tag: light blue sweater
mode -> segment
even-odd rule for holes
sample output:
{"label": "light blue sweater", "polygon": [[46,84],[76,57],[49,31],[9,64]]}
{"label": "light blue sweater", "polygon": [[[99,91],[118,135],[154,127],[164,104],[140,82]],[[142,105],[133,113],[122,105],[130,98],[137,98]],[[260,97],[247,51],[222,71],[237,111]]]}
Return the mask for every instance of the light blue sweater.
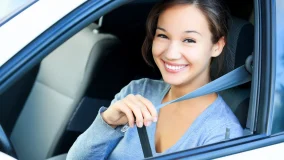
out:
{"label": "light blue sweater", "polygon": [[[119,126],[115,129],[109,126],[102,118],[100,114],[107,109],[103,106],[99,111],[98,115],[92,124],[84,133],[79,136],[69,151],[67,156],[67,160],[85,160],[89,159],[96,160],[106,159],[125,160],[143,159],[144,157],[136,127],[128,129],[125,133],[120,130],[124,126]],[[157,153],[155,150],[155,137],[156,123],[152,123],[147,129],[148,134],[153,156],[184,150],[225,140],[226,129],[230,130],[229,138],[234,138],[242,136],[243,130],[234,114],[220,96],[206,109],[203,111],[186,132],[177,142],[177,143],[162,153]],[[160,105],[163,98],[171,86],[160,80],[142,79],[133,81],[125,87],[117,94],[112,102],[113,103],[125,97],[129,94],[139,94],[148,99],[156,106]]]}

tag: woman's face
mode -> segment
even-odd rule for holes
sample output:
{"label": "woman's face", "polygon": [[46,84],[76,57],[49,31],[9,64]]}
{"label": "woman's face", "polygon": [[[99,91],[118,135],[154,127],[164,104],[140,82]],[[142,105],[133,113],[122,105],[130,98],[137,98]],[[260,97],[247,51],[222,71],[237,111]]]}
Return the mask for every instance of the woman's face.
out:
{"label": "woman's face", "polygon": [[224,45],[224,39],[222,38],[214,45],[211,40],[212,35],[209,29],[209,25],[206,18],[199,9],[192,5],[178,5],[167,9],[159,16],[157,27],[153,42],[152,51],[154,60],[158,67],[163,77],[164,81],[172,85],[181,85],[188,84],[194,81],[200,81],[199,84],[209,80],[209,69],[211,57],[216,57],[221,53]]}

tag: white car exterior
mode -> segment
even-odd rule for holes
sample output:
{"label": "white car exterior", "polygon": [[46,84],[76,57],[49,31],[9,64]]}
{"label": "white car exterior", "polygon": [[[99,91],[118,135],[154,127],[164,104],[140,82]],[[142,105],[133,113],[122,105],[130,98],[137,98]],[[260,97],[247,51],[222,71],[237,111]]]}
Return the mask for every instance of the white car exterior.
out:
{"label": "white car exterior", "polygon": [[0,54],[1,52],[0,61],[0,67],[29,43],[51,26],[63,17],[82,4],[87,0],[41,0],[38,1],[15,17],[0,27],[0,44],[6,44],[0,46]]}
{"label": "white car exterior", "polygon": [[254,159],[263,160],[272,160],[283,159],[283,155],[284,143],[279,143],[281,144],[277,144],[266,147],[261,148],[249,151],[244,152],[237,154],[232,155],[220,158],[217,159],[220,160],[250,160]]}

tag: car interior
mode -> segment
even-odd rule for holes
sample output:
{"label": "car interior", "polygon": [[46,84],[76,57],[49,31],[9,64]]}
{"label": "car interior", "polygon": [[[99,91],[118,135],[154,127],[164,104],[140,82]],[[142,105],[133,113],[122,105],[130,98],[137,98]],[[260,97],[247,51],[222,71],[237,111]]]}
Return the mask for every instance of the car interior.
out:
{"label": "car interior", "polygon": [[[144,61],[141,54],[141,48],[145,35],[145,24],[148,13],[156,1],[133,1],[108,13],[76,34],[52,52],[39,64],[27,73],[11,87],[0,96],[0,122],[13,147],[14,156],[21,160],[56,159],[65,159],[66,154],[73,143],[79,135],[87,129],[95,118],[101,106],[108,107],[115,94],[123,87],[133,80],[143,78],[161,79],[161,76],[157,68],[148,66]],[[227,0],[226,3],[230,10],[231,18],[229,22],[229,31],[227,45],[223,52],[225,55],[225,63],[222,72],[223,75],[244,64],[248,56],[252,55],[254,43],[254,33],[253,0]],[[237,87],[223,91],[219,93],[230,107],[239,120],[243,128],[246,128],[247,119],[249,115],[250,87],[250,83],[248,83]]]}

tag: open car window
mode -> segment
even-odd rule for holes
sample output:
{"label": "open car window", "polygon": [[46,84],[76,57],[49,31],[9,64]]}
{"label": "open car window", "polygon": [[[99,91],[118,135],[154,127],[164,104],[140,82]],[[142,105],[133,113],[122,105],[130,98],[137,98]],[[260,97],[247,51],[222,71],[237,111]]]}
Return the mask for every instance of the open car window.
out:
{"label": "open car window", "polygon": [[[2,122],[9,136],[14,131],[13,142],[16,146],[15,150],[21,150],[25,147],[16,144],[23,144],[33,142],[33,147],[50,146],[54,147],[44,151],[42,156],[52,157],[67,152],[78,136],[90,126],[96,117],[101,106],[108,106],[116,93],[134,79],[148,78],[161,80],[160,76],[144,63],[141,56],[141,46],[143,41],[145,28],[145,21],[150,9],[155,1],[141,0],[117,7],[119,1],[112,1],[104,5],[108,7],[104,13],[91,11],[87,12],[72,12],[57,24],[48,29],[26,48],[21,51],[19,55],[34,55],[37,59],[31,57],[27,64],[15,72],[18,81],[8,79],[9,84],[15,83],[11,88],[0,84],[0,94],[2,110]],[[267,88],[273,88],[264,82],[265,77],[270,77],[265,69],[267,65],[263,57],[271,54],[263,51],[263,47],[268,47],[265,43],[270,38],[265,38],[265,26],[260,23],[259,5],[255,5],[259,0],[244,1],[238,2],[227,0],[232,16],[234,29],[229,39],[236,44],[229,43],[228,56],[232,56],[236,62],[228,61],[231,70],[245,64],[246,58],[250,55],[254,57],[253,72],[253,82],[219,93],[223,98],[236,116],[244,130],[244,136],[237,138],[224,137],[224,141],[209,144],[183,150],[179,150],[163,155],[157,155],[149,159],[178,159],[188,156],[194,160],[194,156],[203,155],[209,159],[215,158],[249,150],[248,145],[269,137],[266,121],[266,114],[269,110],[268,103],[264,103],[267,98]],[[284,104],[278,103],[279,110],[274,110],[274,132],[283,131],[283,125],[278,122],[283,122],[282,110]],[[20,126],[27,126],[35,121],[42,124],[28,131],[34,134],[21,134]],[[31,118],[35,110],[42,115],[40,121]],[[88,1],[80,9],[84,9],[96,4],[94,1]],[[275,97],[277,103],[283,100],[278,96],[283,96],[283,88]],[[62,137],[58,137],[57,131],[54,124],[58,125],[57,129],[62,131]],[[73,102],[61,104],[65,99],[61,97],[67,97]],[[17,104],[10,101],[9,96],[19,100]],[[50,139],[43,143],[35,138]],[[44,39],[50,44],[37,43]],[[37,135],[39,130],[46,134]],[[9,113],[10,109],[19,113]],[[31,156],[27,150],[26,155],[17,156]],[[261,8],[268,8],[265,3]],[[70,123],[65,126],[65,119]],[[100,16],[99,26],[96,24]],[[227,135],[233,135],[229,130]],[[52,115],[52,119],[45,115]],[[262,18],[263,22],[269,21]],[[14,127],[17,120],[18,126]],[[64,116],[64,120],[58,119]],[[56,38],[50,39],[51,35]],[[143,152],[140,146],[139,151]],[[100,58],[102,52],[104,56]],[[3,88],[8,88],[5,92]],[[100,42],[107,39],[104,43]]]}

